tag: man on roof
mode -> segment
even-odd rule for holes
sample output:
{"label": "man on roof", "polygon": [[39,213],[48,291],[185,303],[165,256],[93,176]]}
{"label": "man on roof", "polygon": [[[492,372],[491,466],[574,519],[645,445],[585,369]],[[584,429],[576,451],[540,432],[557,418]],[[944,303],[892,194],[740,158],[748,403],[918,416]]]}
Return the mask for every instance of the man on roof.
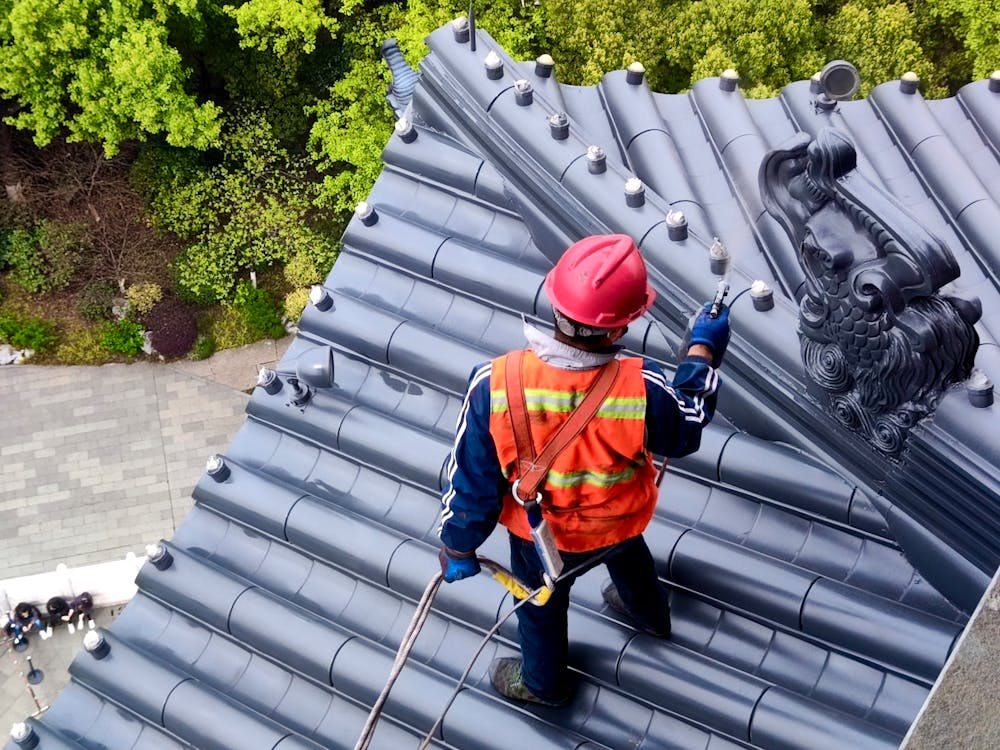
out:
{"label": "man on roof", "polygon": [[[713,416],[720,381],[716,369],[730,337],[727,307],[713,317],[706,306],[695,321],[688,350],[671,383],[656,362],[622,355],[619,342],[629,324],[650,309],[656,294],[648,282],[645,264],[632,238],[622,235],[589,236],[572,245],[545,278],[545,289],[554,310],[554,336],[525,323],[527,350],[512,352],[474,368],[461,410],[442,503],[440,560],[446,583],[476,575],[481,569],[475,553],[500,521],[509,531],[512,573],[533,590],[549,583],[553,594],[544,606],[527,605],[518,609],[518,629],[522,658],[496,658],[490,670],[495,690],[510,699],[559,706],[570,699],[567,621],[570,588],[577,577],[603,561],[612,579],[602,592],[606,603],[643,631],[666,639],[670,633],[669,602],[642,534],[653,516],[658,489],[652,454],[678,458],[698,450],[702,431]],[[549,449],[544,462],[545,446],[582,402],[581,412],[593,415],[555,439],[556,455]],[[562,572],[555,570],[543,544],[533,542],[532,529],[554,543]],[[537,491],[526,493],[520,483],[533,475]]]}

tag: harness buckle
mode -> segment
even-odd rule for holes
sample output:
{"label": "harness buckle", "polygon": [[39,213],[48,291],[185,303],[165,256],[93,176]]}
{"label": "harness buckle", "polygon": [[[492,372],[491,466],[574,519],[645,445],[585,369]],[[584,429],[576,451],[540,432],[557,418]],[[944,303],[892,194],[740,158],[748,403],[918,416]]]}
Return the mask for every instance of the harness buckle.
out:
{"label": "harness buckle", "polygon": [[536,491],[534,500],[522,500],[519,491],[520,477],[513,482],[511,489],[511,493],[513,498],[520,506],[525,507],[532,503],[536,505],[540,506],[542,501],[542,495],[540,491]]}

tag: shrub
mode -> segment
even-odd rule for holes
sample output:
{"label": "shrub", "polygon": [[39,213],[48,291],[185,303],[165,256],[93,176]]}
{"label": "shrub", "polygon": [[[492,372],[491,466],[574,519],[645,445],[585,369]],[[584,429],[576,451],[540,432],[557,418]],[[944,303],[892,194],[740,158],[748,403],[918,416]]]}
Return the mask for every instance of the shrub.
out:
{"label": "shrub", "polygon": [[248,328],[258,335],[258,339],[263,337],[282,338],[286,333],[278,311],[270,295],[266,290],[255,287],[248,281],[241,281],[238,285],[231,306],[239,312]]}
{"label": "shrub", "polygon": [[285,296],[284,303],[284,315],[290,320],[297,322],[309,301],[310,289],[299,288],[292,291]]}
{"label": "shrub", "polygon": [[289,284],[295,287],[304,287],[309,286],[320,281],[320,275],[313,260],[304,252],[299,252],[292,257],[286,265],[284,269],[284,275]]}
{"label": "shrub", "polygon": [[72,279],[82,249],[86,243],[86,227],[78,224],[66,224],[45,220],[33,229],[15,228],[10,234],[7,242],[6,261],[12,268],[12,279],[29,293],[45,292],[65,288]]}
{"label": "shrub", "polygon": [[163,297],[163,293],[161,288],[158,284],[150,282],[142,282],[131,285],[126,292],[126,298],[131,308],[140,316],[147,314],[160,302]]}
{"label": "shrub", "polygon": [[108,361],[107,351],[102,344],[101,334],[97,329],[87,328],[85,329],[73,329],[67,333],[55,351],[55,355],[61,364],[70,365],[96,365]]}
{"label": "shrub", "polygon": [[239,347],[260,340],[261,336],[249,328],[240,311],[228,305],[223,305],[218,317],[211,323],[211,335],[214,339],[217,349],[225,349]]}
{"label": "shrub", "polygon": [[42,291],[46,282],[44,270],[44,261],[39,250],[36,231],[21,228],[17,228],[9,233],[5,260],[11,267],[11,279],[25,290],[31,293]]}
{"label": "shrub", "polygon": [[216,349],[216,343],[214,339],[211,335],[199,335],[196,339],[190,355],[191,359],[200,360],[206,359],[213,355]]}
{"label": "shrub", "polygon": [[43,352],[53,347],[58,341],[55,324],[40,318],[16,312],[2,312],[0,316],[0,340],[5,341],[17,349],[28,349],[38,352]]}
{"label": "shrub", "polygon": [[182,301],[174,297],[167,297],[155,305],[146,317],[146,322],[151,334],[151,342],[154,349],[166,358],[180,357],[190,351],[197,337],[197,325],[194,315]]}
{"label": "shrub", "polygon": [[8,255],[8,250],[10,235],[12,230],[7,227],[0,227],[0,271],[5,270],[9,264],[7,259]]}
{"label": "shrub", "polygon": [[140,353],[144,342],[142,327],[139,323],[126,319],[115,322],[110,322],[103,325],[100,332],[101,345],[110,352],[123,354],[129,356],[134,356]]}
{"label": "shrub", "polygon": [[78,311],[82,317],[93,322],[99,322],[110,318],[114,298],[118,291],[117,285],[112,281],[105,279],[89,282],[81,292],[78,302]]}

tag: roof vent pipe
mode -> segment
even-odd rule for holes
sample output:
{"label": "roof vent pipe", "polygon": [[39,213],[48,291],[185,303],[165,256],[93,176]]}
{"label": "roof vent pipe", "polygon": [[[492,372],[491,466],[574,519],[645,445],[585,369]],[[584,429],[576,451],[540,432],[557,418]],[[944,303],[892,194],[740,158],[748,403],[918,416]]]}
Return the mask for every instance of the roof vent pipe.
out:
{"label": "roof vent pipe", "polygon": [[468,43],[470,36],[470,27],[468,18],[464,15],[454,19],[451,23],[454,38],[457,43]]}
{"label": "roof vent pipe", "polygon": [[264,367],[258,372],[257,385],[262,388],[269,395],[274,395],[281,390],[282,384],[276,372],[272,369]]}
{"label": "roof vent pipe", "polygon": [[598,174],[606,172],[606,153],[602,147],[595,145],[590,145],[587,149],[586,156],[588,167],[588,171],[592,174]]}
{"label": "roof vent pipe", "polygon": [[316,308],[322,312],[330,310],[333,306],[333,301],[332,297],[323,286],[319,284],[315,284],[310,288],[309,297],[310,301]]}
{"label": "roof vent pipe", "polygon": [[639,85],[643,83],[645,71],[645,67],[641,62],[635,61],[628,66],[626,76],[626,82],[631,85]]}
{"label": "roof vent pipe", "polygon": [[38,746],[39,740],[38,735],[30,725],[23,722],[13,724],[10,732],[11,740],[20,748],[25,748],[25,750],[29,750]]}
{"label": "roof vent pipe", "polygon": [[985,373],[978,369],[974,369],[966,385],[969,400],[972,405],[978,408],[985,408],[991,406],[994,401],[994,385]]}
{"label": "roof vent pipe", "polygon": [[548,120],[550,128],[550,132],[553,139],[558,140],[564,140],[568,138],[569,132],[569,125],[567,115],[562,112],[558,112],[549,116]]}
{"label": "roof vent pipe", "polygon": [[724,91],[730,92],[735,91],[739,82],[739,76],[736,70],[731,68],[724,70],[719,79],[719,88]]}
{"label": "roof vent pipe", "polygon": [[160,543],[146,545],[146,555],[148,560],[157,570],[162,571],[167,569],[173,564],[173,558],[166,546]]}
{"label": "roof vent pipe", "polygon": [[515,100],[516,104],[520,106],[527,106],[531,104],[533,100],[533,89],[529,81],[525,79],[520,79],[514,82]]}
{"label": "roof vent pipe", "polygon": [[713,275],[722,277],[726,275],[728,271],[731,258],[729,251],[717,236],[709,250],[710,270]]}
{"label": "roof vent pipe", "polygon": [[685,215],[680,210],[669,210],[666,215],[665,221],[668,231],[668,236],[671,241],[678,242],[688,239],[688,224]]}
{"label": "roof vent pipe", "polygon": [[500,80],[503,76],[503,62],[494,50],[490,50],[484,60],[484,65],[488,79],[493,80]]}
{"label": "roof vent pipe", "polygon": [[394,131],[404,143],[411,143],[416,140],[418,134],[412,123],[406,116],[399,118],[394,125]]}
{"label": "roof vent pipe", "polygon": [[988,83],[988,87],[990,91],[996,93],[1000,93],[1000,70],[996,70],[990,75]]}
{"label": "roof vent pipe", "polygon": [[908,71],[901,75],[899,89],[904,94],[911,95],[917,92],[919,81],[919,77],[914,71]]}
{"label": "roof vent pipe", "polygon": [[756,280],[751,284],[750,293],[754,309],[758,311],[768,311],[774,308],[774,297],[772,289],[762,280]]}
{"label": "roof vent pipe", "polygon": [[829,97],[824,93],[820,93],[815,101],[815,105],[818,112],[832,112],[837,106],[837,101]]}
{"label": "roof vent pipe", "polygon": [[358,203],[353,214],[366,226],[373,226],[378,220],[378,215],[374,208],[366,201],[363,201]]}
{"label": "roof vent pipe", "polygon": [[83,642],[84,648],[94,658],[98,660],[104,659],[110,652],[110,646],[102,633],[98,630],[88,630],[84,637]]}
{"label": "roof vent pipe", "polygon": [[645,202],[645,189],[641,180],[634,176],[626,180],[624,189],[627,207],[636,208],[643,206]]}
{"label": "roof vent pipe", "polygon": [[206,466],[206,471],[213,480],[220,483],[229,478],[231,471],[222,456],[218,454],[213,454],[207,459]]}
{"label": "roof vent pipe", "polygon": [[551,77],[555,64],[553,59],[549,54],[545,53],[537,57],[534,71],[536,75],[543,78],[547,78]]}

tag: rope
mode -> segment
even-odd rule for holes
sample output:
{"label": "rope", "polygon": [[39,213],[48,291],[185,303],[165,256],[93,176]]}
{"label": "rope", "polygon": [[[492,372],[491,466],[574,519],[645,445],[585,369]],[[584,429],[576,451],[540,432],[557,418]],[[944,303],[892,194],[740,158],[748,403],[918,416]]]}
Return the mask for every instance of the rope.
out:
{"label": "rope", "polygon": [[[371,710],[354,750],[365,750],[369,747],[374,731],[392,687],[399,676],[423,626],[429,614],[433,600],[443,580],[443,573],[437,572],[428,584],[419,602],[398,650],[387,682]],[[504,624],[516,611],[530,602],[547,587],[541,586],[519,601],[488,630],[470,659],[444,707],[417,749],[426,750],[465,683],[482,651]],[[560,575],[556,581],[575,575],[586,567],[597,567],[615,547],[610,547],[597,557],[583,562]]]}
{"label": "rope", "polygon": [[443,580],[443,573],[437,572],[429,582],[423,593],[398,650],[387,682],[374,704],[370,712],[354,750],[366,750],[369,746],[379,718],[392,687],[398,678],[425,622],[430,612],[432,602]]}

